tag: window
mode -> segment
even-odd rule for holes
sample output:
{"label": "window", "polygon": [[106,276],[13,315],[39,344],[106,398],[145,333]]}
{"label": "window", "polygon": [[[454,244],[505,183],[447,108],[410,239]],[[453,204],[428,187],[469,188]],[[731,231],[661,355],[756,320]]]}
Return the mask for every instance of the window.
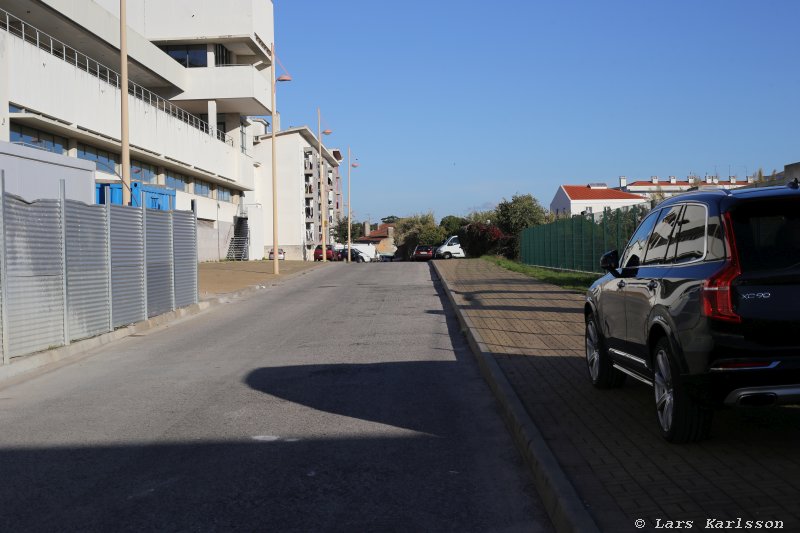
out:
{"label": "window", "polygon": [[155,183],[157,174],[156,167],[136,160],[131,160],[131,179],[137,181],[144,183]]}
{"label": "window", "polygon": [[165,173],[166,181],[166,186],[173,189],[182,191],[186,191],[186,185],[188,182],[188,178],[185,176],[178,173],[168,171]]}
{"label": "window", "polygon": [[200,196],[210,197],[210,192],[211,188],[209,183],[201,180],[195,179],[194,182],[194,194]]}
{"label": "window", "polygon": [[659,211],[650,214],[640,225],[629,242],[624,252],[621,262],[622,268],[634,268],[639,266],[642,260],[647,244],[650,233],[654,226],[657,219]]}
{"label": "window", "polygon": [[16,124],[10,124],[10,142],[22,144],[31,146],[60,154],[66,153],[67,139],[62,137],[24,126]]}
{"label": "window", "polygon": [[679,231],[677,231],[675,240],[677,252],[675,258],[675,263],[684,263],[701,259],[705,256],[706,236],[706,207],[701,205],[691,204],[686,207],[681,218]]}
{"label": "window", "polygon": [[[656,223],[653,231],[648,241],[648,247],[643,264],[663,264],[667,255],[667,249],[675,226],[679,218],[680,213],[683,207],[679,205],[671,208],[662,210]],[[672,256],[665,262],[671,262]]]}
{"label": "window", "polygon": [[117,155],[107,151],[79,143],[77,152],[78,158],[95,162],[97,171],[115,175],[118,175],[117,166],[119,162],[119,158]]}
{"label": "window", "polygon": [[800,261],[800,213],[799,215],[795,198],[788,200],[779,200],[763,201],[750,205],[743,206],[732,212],[733,228],[740,261],[744,272],[753,272],[780,269],[795,277]]}
{"label": "window", "polygon": [[207,67],[207,47],[204,43],[199,45],[167,45],[159,47],[167,54],[185,67],[190,68]]}
{"label": "window", "polygon": [[229,202],[231,201],[231,190],[225,187],[217,186],[217,200]]}
{"label": "window", "polygon": [[214,47],[215,53],[215,65],[227,65],[231,64],[231,53],[225,46],[217,43]]}

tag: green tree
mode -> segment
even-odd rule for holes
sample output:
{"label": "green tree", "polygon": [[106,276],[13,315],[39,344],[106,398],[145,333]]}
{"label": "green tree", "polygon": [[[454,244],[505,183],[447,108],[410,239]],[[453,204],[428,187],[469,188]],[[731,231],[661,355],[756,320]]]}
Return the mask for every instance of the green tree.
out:
{"label": "green tree", "polygon": [[466,219],[468,223],[474,223],[491,224],[495,222],[496,214],[496,210],[493,209],[491,210],[478,211],[478,210],[470,212],[467,216]]}
{"label": "green tree", "polygon": [[545,223],[546,217],[545,210],[533,196],[529,194],[514,195],[510,201],[505,199],[497,205],[496,211],[496,219],[492,221],[509,237],[507,255],[512,259],[519,259],[520,245],[520,235],[523,229]]}
{"label": "green tree", "polygon": [[381,219],[381,222],[385,224],[390,224],[398,222],[401,218],[394,215],[390,215]]}
{"label": "green tree", "polygon": [[449,236],[456,235],[459,229],[469,223],[465,218],[452,215],[449,215],[442,218],[439,225],[443,230],[445,234],[445,239]]}
{"label": "green tree", "polygon": [[417,245],[435,245],[441,243],[445,236],[443,228],[436,224],[433,212],[423,214],[419,214],[404,218],[399,220],[395,227],[395,243],[398,248],[396,255],[399,254],[405,258],[409,257]]}
{"label": "green tree", "polygon": [[[337,221],[333,229],[336,242],[341,243],[347,243],[347,217],[340,217]],[[363,236],[363,224],[353,220],[351,227],[351,239],[354,240],[362,236]]]}

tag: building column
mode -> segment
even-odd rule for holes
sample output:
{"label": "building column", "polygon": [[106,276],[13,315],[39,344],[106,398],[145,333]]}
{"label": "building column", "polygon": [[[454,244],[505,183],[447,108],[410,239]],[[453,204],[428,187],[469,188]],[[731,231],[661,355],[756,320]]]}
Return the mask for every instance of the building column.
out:
{"label": "building column", "polygon": [[217,114],[217,104],[215,100],[208,100],[208,106],[207,121],[211,130],[210,133],[212,136],[216,136]]}
{"label": "building column", "polygon": [[166,185],[166,171],[165,167],[161,166],[158,166],[157,169],[156,180],[156,184],[159,185]]}
{"label": "building column", "polygon": [[10,141],[9,93],[8,89],[9,71],[9,54],[6,39],[10,38],[7,33],[3,32],[0,36],[0,141]]}
{"label": "building column", "polygon": [[67,154],[69,157],[78,158],[78,143],[77,139],[73,138],[69,138],[67,146]]}
{"label": "building column", "polygon": [[215,49],[214,44],[206,44],[207,48],[206,52],[207,58],[207,67],[215,67],[216,63],[215,56]]}

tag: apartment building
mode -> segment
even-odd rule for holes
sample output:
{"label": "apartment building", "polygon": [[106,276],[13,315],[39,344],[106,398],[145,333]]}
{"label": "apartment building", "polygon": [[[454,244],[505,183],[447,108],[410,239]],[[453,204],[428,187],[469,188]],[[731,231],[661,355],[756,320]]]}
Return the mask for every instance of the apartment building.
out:
{"label": "apartment building", "polygon": [[[306,126],[289,128],[285,130],[276,129],[276,156],[278,172],[278,246],[286,253],[286,259],[313,261],[313,249],[323,241],[322,232],[322,216],[327,217],[325,243],[333,244],[333,226],[342,213],[342,190],[339,167],[343,157],[340,150],[326,148],[323,144],[320,158],[318,137]],[[256,184],[255,191],[247,193],[245,201],[261,205],[270,214],[263,219],[264,254],[268,255],[273,239],[272,202],[272,156],[271,133],[267,133],[267,122],[256,120],[253,152],[255,157],[261,164],[256,170]],[[324,187],[324,203],[320,194],[320,167],[321,165]]]}
{"label": "apartment building", "polygon": [[[119,4],[118,0],[0,0],[0,139],[86,160],[96,164],[95,179],[100,183],[120,181],[120,98],[127,97],[130,117],[131,179],[175,191],[175,208],[189,210],[194,203],[199,218],[198,237],[200,260],[225,258],[236,227],[246,217],[256,220],[266,219],[259,206],[245,206],[241,198],[255,187],[255,162],[252,152],[253,125],[248,116],[270,114],[273,20],[272,2],[263,0],[169,0],[139,0],[128,3],[129,86],[126,95],[119,86]],[[253,258],[263,258],[264,243],[255,231],[242,244]]]}
{"label": "apartment building", "polygon": [[709,188],[734,189],[754,183],[754,176],[749,176],[745,179],[740,179],[736,176],[729,176],[727,180],[721,180],[718,176],[708,175],[702,178],[694,175],[690,175],[683,179],[679,179],[674,176],[670,176],[665,180],[653,175],[649,180],[636,180],[629,183],[625,176],[619,176],[619,186],[617,190],[646,196],[652,200],[658,201],[694,189]]}

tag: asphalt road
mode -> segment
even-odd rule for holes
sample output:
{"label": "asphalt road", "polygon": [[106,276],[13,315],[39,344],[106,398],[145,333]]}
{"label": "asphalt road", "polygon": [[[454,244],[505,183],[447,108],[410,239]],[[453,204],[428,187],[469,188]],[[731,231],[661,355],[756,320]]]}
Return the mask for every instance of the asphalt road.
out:
{"label": "asphalt road", "polygon": [[0,531],[551,531],[550,524],[501,419],[494,400],[426,263],[384,263],[371,265],[331,264],[247,299],[218,307],[204,314],[101,348],[92,356],[0,390]]}

